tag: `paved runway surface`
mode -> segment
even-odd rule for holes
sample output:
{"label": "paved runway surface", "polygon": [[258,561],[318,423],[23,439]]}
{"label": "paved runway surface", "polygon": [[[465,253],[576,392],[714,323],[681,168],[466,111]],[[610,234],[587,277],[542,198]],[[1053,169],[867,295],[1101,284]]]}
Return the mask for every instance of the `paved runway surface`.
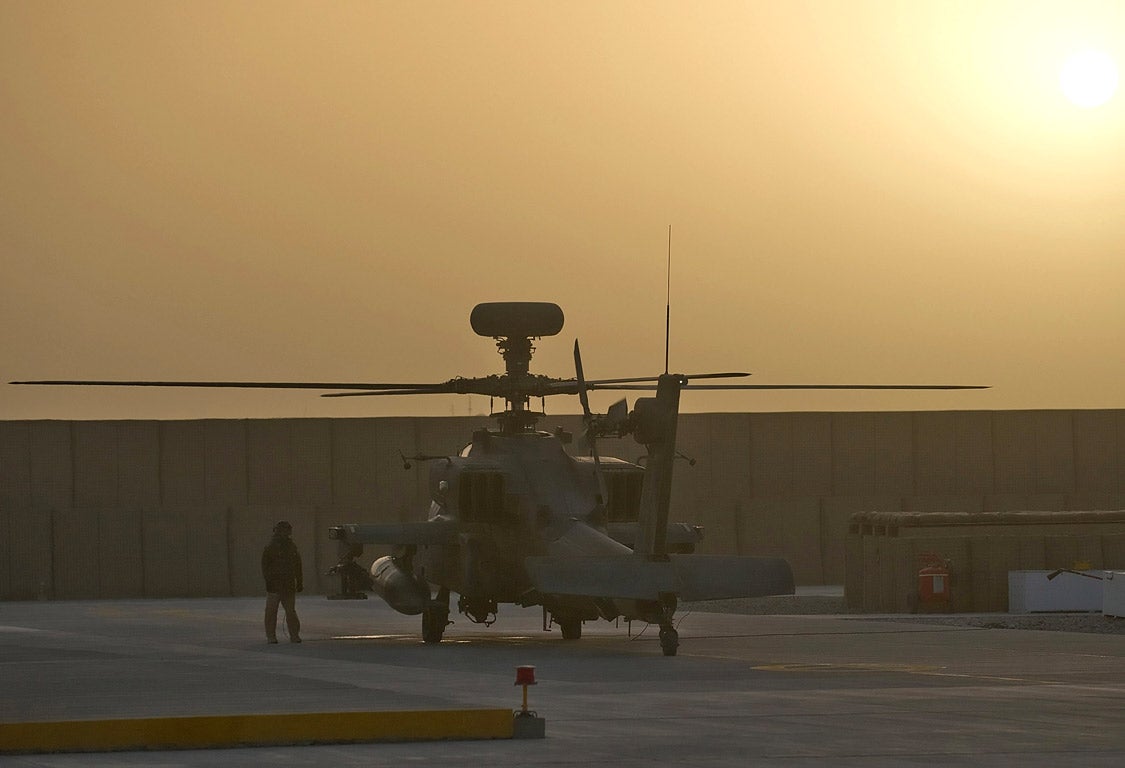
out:
{"label": "paved runway surface", "polygon": [[354,710],[398,710],[520,706],[520,689],[513,686],[517,665],[535,664],[539,685],[530,689],[529,703],[547,722],[547,739],[317,746],[99,754],[25,755],[0,758],[4,766],[366,766],[401,764],[507,766],[864,766],[1125,766],[1125,640],[1120,636],[936,626],[836,616],[749,616],[697,612],[678,616],[682,647],[677,658],[662,657],[655,630],[589,622],[580,641],[562,641],[557,629],[543,633],[541,612],[504,607],[495,626],[482,628],[459,616],[439,647],[421,644],[419,618],[399,616],[377,600],[338,602],[308,596],[299,601],[305,643],[265,644],[259,599],[0,603],[0,721]]}

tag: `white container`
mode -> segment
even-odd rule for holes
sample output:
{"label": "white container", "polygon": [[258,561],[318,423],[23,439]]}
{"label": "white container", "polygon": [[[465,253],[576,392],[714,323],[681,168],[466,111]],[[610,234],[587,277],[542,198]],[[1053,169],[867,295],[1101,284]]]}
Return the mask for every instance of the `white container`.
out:
{"label": "white container", "polygon": [[[1052,579],[1047,578],[1055,571],[1008,571],[1009,591],[1009,613],[1060,612],[1100,612],[1103,608],[1103,572],[1099,570],[1077,572],[1063,571]],[[1121,579],[1125,583],[1125,575]]]}
{"label": "white container", "polygon": [[1106,571],[1103,586],[1103,600],[1102,613],[1108,617],[1125,617],[1125,572],[1119,571]]}

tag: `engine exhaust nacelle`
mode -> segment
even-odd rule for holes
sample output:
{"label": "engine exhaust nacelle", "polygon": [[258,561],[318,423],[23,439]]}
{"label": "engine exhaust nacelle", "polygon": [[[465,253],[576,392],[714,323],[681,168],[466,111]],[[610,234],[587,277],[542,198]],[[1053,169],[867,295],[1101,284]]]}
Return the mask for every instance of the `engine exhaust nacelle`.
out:
{"label": "engine exhaust nacelle", "polygon": [[409,572],[401,567],[393,556],[385,556],[373,561],[370,570],[373,582],[372,589],[389,605],[397,611],[406,615],[418,615],[422,613],[430,598],[428,585],[418,580]]}

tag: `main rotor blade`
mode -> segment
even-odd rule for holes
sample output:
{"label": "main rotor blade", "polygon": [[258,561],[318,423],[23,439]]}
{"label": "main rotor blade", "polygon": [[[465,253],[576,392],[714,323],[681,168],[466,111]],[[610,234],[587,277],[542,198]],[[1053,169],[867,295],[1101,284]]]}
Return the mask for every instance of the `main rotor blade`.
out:
{"label": "main rotor blade", "polygon": [[[656,382],[660,376],[645,376],[642,377],[613,378],[609,379],[591,380],[586,382],[587,385],[597,385],[623,383]],[[738,378],[751,376],[752,374],[744,372],[722,372],[718,373],[689,374],[685,376],[690,379]]]}
{"label": "main rotor blade", "polygon": [[215,381],[128,381],[106,380],[38,380],[36,381],[13,381],[8,383],[20,385],[63,385],[96,386],[161,387],[233,388],[294,389],[346,389],[375,390],[390,389],[394,390],[409,389],[419,389],[426,391],[433,387],[443,387],[447,384],[397,383],[318,382],[247,382]]}
{"label": "main rotor blade", "polygon": [[465,394],[465,393],[446,388],[414,388],[412,389],[380,390],[330,393],[323,393],[319,396],[327,398],[350,397],[377,396],[404,395],[445,394]]}
{"label": "main rotor blade", "polygon": [[[990,385],[901,385],[867,384],[699,384],[688,383],[681,388],[692,390],[954,390],[989,389]],[[592,385],[589,389],[606,390],[656,390],[656,385]]]}
{"label": "main rotor blade", "polygon": [[[626,384],[644,382],[656,382],[660,376],[647,376],[643,377],[635,377],[591,380],[585,381],[583,388],[577,379],[561,380],[548,383],[544,387],[535,390],[535,395],[546,394],[579,394],[580,387],[586,390],[603,389],[609,390],[620,389],[631,389]],[[705,379],[747,377],[752,374],[741,372],[725,372],[688,375],[687,379]],[[650,386],[631,387],[635,389],[655,389],[655,383]]]}
{"label": "main rotor blade", "polygon": [[684,388],[693,389],[722,390],[726,389],[773,390],[793,389],[820,390],[947,390],[988,389],[990,385],[934,385],[862,384],[781,384],[771,385],[767,384],[757,385],[752,384],[742,385],[710,385],[706,384],[696,385],[689,383]]}

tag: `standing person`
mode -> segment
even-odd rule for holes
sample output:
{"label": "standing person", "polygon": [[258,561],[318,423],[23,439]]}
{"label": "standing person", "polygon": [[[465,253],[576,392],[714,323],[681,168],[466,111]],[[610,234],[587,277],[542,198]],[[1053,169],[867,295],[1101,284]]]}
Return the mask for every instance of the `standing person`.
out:
{"label": "standing person", "polygon": [[292,526],[286,521],[280,521],[274,526],[272,539],[262,553],[262,573],[266,584],[267,598],[265,609],[265,630],[268,642],[274,644],[278,643],[276,633],[278,608],[279,604],[284,608],[286,622],[291,642],[300,643],[300,623],[295,606],[295,595],[303,590],[303,579],[301,558],[298,550],[291,538]]}

